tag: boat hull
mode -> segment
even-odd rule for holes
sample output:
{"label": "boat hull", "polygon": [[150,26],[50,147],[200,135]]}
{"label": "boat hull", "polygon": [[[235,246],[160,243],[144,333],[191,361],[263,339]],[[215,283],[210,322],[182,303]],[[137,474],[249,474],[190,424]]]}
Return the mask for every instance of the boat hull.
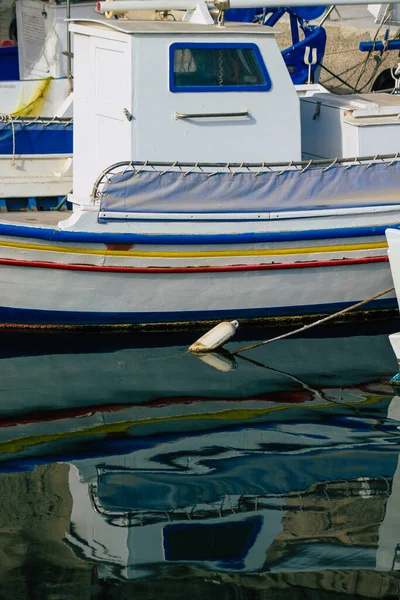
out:
{"label": "boat hull", "polygon": [[46,78],[42,80],[16,81],[3,86],[1,90],[2,108],[2,118],[0,124],[0,211],[7,211],[7,203],[1,199],[29,198],[41,198],[59,196],[64,196],[72,191],[72,161],[73,143],[72,100],[70,84],[67,78],[61,79]]}
{"label": "boat hull", "polygon": [[[207,233],[208,224],[180,224],[181,234],[168,236],[162,233],[166,223],[147,224],[142,221],[120,225],[120,233],[114,233],[108,225],[98,223],[96,212],[92,211],[77,220],[74,214],[64,227],[52,228],[0,223],[0,325],[58,326],[113,326],[159,324],[165,326],[225,319],[272,319],[335,312],[376,295],[392,286],[381,220],[388,218],[384,213],[359,220],[359,226],[349,228],[349,234],[335,227],[309,230],[311,219],[305,219],[301,231],[299,219],[287,220],[283,232],[281,222],[266,222],[264,229],[252,237],[251,232],[214,234]],[[393,292],[362,307],[368,310],[394,308],[397,303]],[[221,229],[232,228],[231,224],[221,223]],[[154,228],[151,234],[145,228]]]}
{"label": "boat hull", "polygon": [[[279,270],[242,271],[157,273],[149,272],[107,272],[45,268],[29,266],[0,265],[0,280],[5,283],[1,294],[0,323],[42,325],[110,325],[187,323],[193,321],[210,321],[226,318],[256,319],[295,316],[336,312],[392,286],[390,273],[385,262],[373,263],[312,267],[308,269],[290,268]],[[396,302],[392,295],[388,298],[375,301],[368,306],[369,310],[394,308]]]}
{"label": "boat hull", "polygon": [[42,198],[67,195],[72,189],[72,154],[52,154],[20,155],[14,156],[0,154],[0,208],[7,206],[3,199],[16,198]]}

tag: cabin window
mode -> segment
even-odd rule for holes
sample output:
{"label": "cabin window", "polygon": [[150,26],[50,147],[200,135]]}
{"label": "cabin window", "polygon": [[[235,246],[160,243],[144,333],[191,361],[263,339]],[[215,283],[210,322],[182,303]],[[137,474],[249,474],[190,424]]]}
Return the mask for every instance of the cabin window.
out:
{"label": "cabin window", "polygon": [[242,91],[269,91],[271,87],[271,81],[258,47],[254,44],[234,44],[228,43],[214,44],[192,43],[175,43],[170,46],[170,91],[175,92],[219,92]]}
{"label": "cabin window", "polygon": [[261,529],[262,519],[257,515],[240,522],[200,523],[177,523],[165,526],[163,533],[164,554],[167,561],[223,561],[236,562],[244,559],[255,541]]}

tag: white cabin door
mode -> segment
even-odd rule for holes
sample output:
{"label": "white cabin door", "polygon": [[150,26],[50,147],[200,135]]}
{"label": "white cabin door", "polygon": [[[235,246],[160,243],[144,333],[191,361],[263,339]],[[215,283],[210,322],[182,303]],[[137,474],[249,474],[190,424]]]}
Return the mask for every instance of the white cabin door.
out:
{"label": "white cabin door", "polygon": [[120,41],[93,36],[75,35],[75,62],[76,84],[74,92],[74,194],[83,201],[90,196],[94,182],[102,170],[116,162],[131,159],[132,125],[125,115],[132,110],[132,82],[130,47],[130,38],[126,37]]}
{"label": "white cabin door", "polygon": [[126,114],[131,114],[132,108],[132,90],[131,79],[130,46],[129,42],[92,38],[92,52],[95,82],[93,103],[96,122],[96,142],[97,164],[104,168],[118,161],[130,159],[131,151],[131,126]]}

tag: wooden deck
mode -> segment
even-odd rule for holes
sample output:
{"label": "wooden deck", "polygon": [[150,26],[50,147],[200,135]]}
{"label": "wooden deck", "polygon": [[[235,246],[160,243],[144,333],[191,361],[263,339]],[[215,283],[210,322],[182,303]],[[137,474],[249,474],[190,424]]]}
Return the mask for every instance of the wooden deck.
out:
{"label": "wooden deck", "polygon": [[33,225],[47,227],[55,227],[59,222],[67,219],[72,215],[72,211],[26,211],[24,212],[6,212],[0,214],[0,224],[2,223],[22,225]]}

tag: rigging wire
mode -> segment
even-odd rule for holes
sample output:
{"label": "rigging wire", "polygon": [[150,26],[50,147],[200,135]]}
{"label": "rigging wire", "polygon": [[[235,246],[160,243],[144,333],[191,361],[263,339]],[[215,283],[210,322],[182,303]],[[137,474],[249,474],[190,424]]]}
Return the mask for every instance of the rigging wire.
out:
{"label": "rigging wire", "polygon": [[[345,86],[353,93],[362,93],[369,87],[374,80],[379,70],[387,59],[389,55],[387,48],[388,44],[387,35],[389,35],[390,29],[392,25],[393,13],[393,7],[389,4],[377,28],[372,41],[375,42],[378,38],[383,27],[386,26],[386,32],[383,41],[385,47],[383,51],[379,52],[372,49],[368,52],[366,58],[340,73],[336,74],[322,63],[318,61],[318,66],[329,74],[332,78],[340,82],[337,88]],[[363,77],[365,75],[371,56],[376,62],[371,74],[365,82],[359,87]],[[349,79],[346,81],[342,76],[353,71],[360,67],[360,71],[354,84],[350,83]],[[400,29],[398,29],[394,36],[390,39],[400,39]],[[327,56],[343,52],[339,51],[335,51],[326,55]],[[325,84],[330,81],[330,77],[323,83]],[[355,75],[352,72],[351,78]],[[344,52],[351,52],[349,50]]]}

